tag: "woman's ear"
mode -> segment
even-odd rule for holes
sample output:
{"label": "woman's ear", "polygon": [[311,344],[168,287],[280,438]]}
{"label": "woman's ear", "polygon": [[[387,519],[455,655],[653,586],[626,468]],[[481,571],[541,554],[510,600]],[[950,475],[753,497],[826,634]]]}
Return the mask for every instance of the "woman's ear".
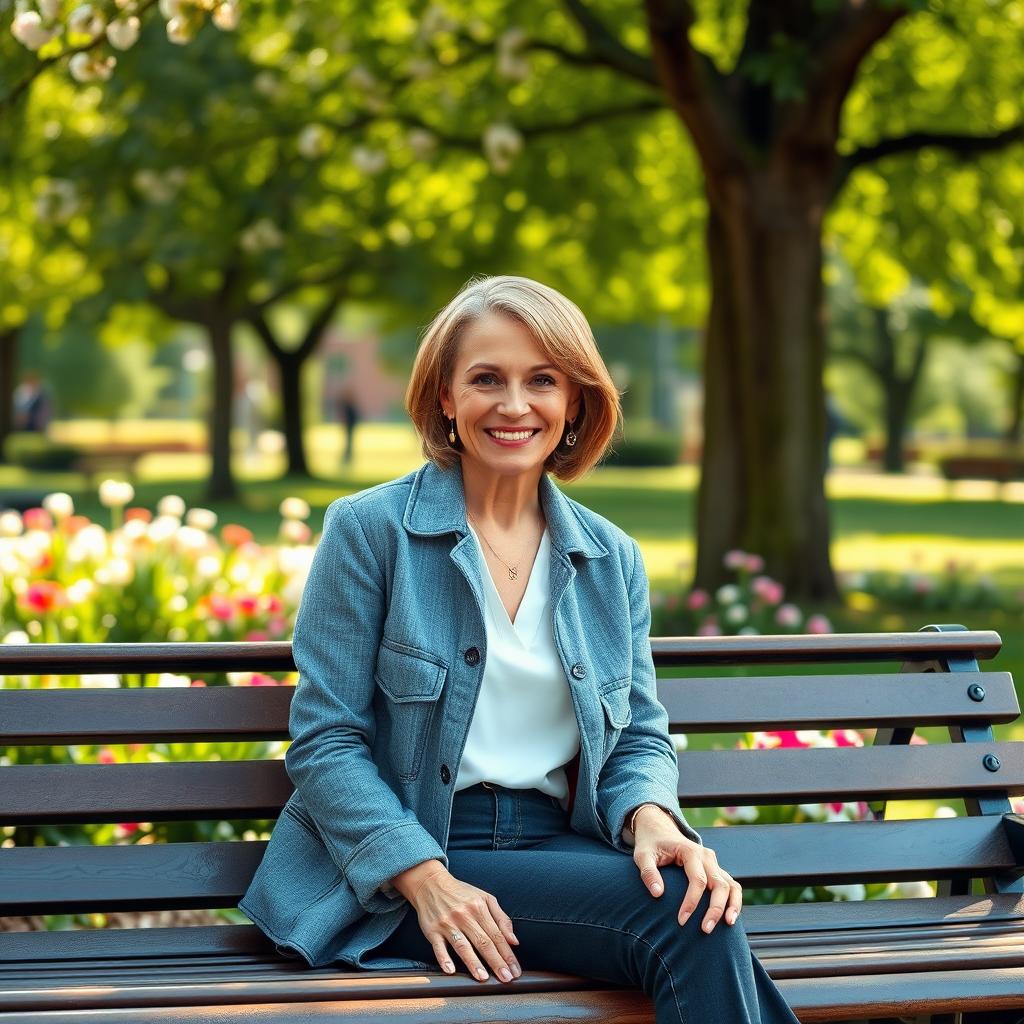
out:
{"label": "woman's ear", "polygon": [[567,419],[571,422],[575,422],[583,407],[583,394],[582,389],[579,385],[574,383],[572,387],[571,396],[567,408]]}

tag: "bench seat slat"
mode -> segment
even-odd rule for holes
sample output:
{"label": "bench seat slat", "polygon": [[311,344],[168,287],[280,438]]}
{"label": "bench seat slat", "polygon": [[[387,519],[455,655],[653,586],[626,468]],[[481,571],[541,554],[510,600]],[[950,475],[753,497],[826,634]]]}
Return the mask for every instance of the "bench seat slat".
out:
{"label": "bench seat slat", "polygon": [[[744,907],[743,914],[746,932],[752,937],[800,941],[802,936],[817,936],[831,942],[844,938],[865,942],[899,932],[928,935],[933,930],[949,926],[952,930],[995,924],[1014,927],[1024,920],[1024,896],[1011,894],[988,896],[944,896],[927,899],[902,899],[855,902],[811,903]],[[108,929],[44,932],[0,932],[0,965],[33,964],[48,960],[66,964],[97,964],[114,960],[146,962],[153,958],[210,956],[219,960],[226,957],[277,956],[272,943],[254,924],[215,926],[165,927],[146,929],[146,944],[140,944],[134,929]]]}
{"label": "bench seat slat", "polygon": [[[658,696],[668,713],[671,726],[683,732],[723,732],[774,729],[867,728],[939,726],[957,722],[1000,724],[1017,720],[1020,710],[1011,674],[1005,672],[979,673],[914,673],[861,675],[735,677],[658,679]],[[972,700],[968,693],[969,686],[982,683],[985,693],[983,701]]]}
{"label": "bench seat slat", "polygon": [[[807,885],[859,881],[975,877],[1013,870],[1017,864],[997,817],[962,818],[913,821],[824,823],[708,828],[699,830],[707,845],[715,850],[723,866],[745,885]],[[266,841],[165,844],[12,848],[0,851],[0,906],[8,913],[48,913],[234,906],[244,893],[266,846]]]}
{"label": "bench seat slat", "polygon": [[[680,756],[679,798],[684,806],[746,805],[819,802],[824,792],[835,802],[881,799],[903,799],[1024,793],[1024,744],[1009,741],[986,743],[954,743],[931,746],[752,750],[688,751]],[[981,760],[989,753],[997,755],[1002,765],[995,773],[986,769]]]}

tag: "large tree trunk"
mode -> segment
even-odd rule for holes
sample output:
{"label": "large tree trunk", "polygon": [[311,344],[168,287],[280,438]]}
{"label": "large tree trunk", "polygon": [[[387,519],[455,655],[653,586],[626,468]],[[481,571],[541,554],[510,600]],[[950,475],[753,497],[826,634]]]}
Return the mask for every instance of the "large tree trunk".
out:
{"label": "large tree trunk", "polygon": [[277,349],[274,353],[279,372],[281,395],[283,428],[285,436],[289,475],[309,476],[304,444],[301,393],[301,371],[305,359],[296,358],[294,354]]}
{"label": "large tree trunk", "polygon": [[766,572],[783,582],[791,596],[819,600],[836,598],[837,590],[829,559],[830,526],[824,488],[826,418],[823,386],[824,344],[821,230],[822,197],[827,191],[827,169],[776,158],[766,169],[734,171],[727,179],[709,180],[709,216],[707,232],[712,298],[704,355],[704,451],[698,499],[696,585],[714,588],[729,576],[723,564],[724,553],[735,547],[764,556]]}
{"label": "large tree trunk", "polygon": [[0,333],[0,457],[2,459],[7,438],[13,429],[13,395],[16,385],[17,351],[20,328],[11,328]]}
{"label": "large tree trunk", "polygon": [[213,389],[212,404],[209,415],[209,445],[212,464],[206,492],[206,500],[237,500],[238,494],[231,463],[231,434],[235,379],[233,354],[231,340],[234,319],[224,312],[211,317],[206,324],[213,363]]}

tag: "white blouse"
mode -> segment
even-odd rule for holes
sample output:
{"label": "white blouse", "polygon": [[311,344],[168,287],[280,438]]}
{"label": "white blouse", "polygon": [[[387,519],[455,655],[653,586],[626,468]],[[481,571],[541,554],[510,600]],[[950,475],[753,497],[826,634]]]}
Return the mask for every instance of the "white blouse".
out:
{"label": "white blouse", "polygon": [[545,527],[526,588],[513,623],[494,584],[477,532],[468,523],[480,556],[485,597],[486,660],[479,694],[455,785],[455,791],[486,781],[510,788],[534,788],[551,795],[568,807],[568,783],[564,767],[579,751],[580,737],[567,679],[555,645],[550,600],[550,538]]}

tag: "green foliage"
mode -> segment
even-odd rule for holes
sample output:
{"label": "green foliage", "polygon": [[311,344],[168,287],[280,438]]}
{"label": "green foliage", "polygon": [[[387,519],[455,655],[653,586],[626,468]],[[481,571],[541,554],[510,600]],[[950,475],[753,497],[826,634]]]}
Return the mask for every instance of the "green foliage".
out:
{"label": "green foliage", "polygon": [[681,438],[678,431],[672,431],[650,427],[640,427],[630,424],[626,429],[624,437],[613,445],[603,464],[614,466],[633,466],[638,467],[671,466],[679,464],[681,448]]}
{"label": "green foliage", "polygon": [[7,462],[35,471],[61,471],[71,469],[81,452],[76,446],[55,442],[41,434],[29,432],[14,432],[7,436],[4,449],[4,457]]}

